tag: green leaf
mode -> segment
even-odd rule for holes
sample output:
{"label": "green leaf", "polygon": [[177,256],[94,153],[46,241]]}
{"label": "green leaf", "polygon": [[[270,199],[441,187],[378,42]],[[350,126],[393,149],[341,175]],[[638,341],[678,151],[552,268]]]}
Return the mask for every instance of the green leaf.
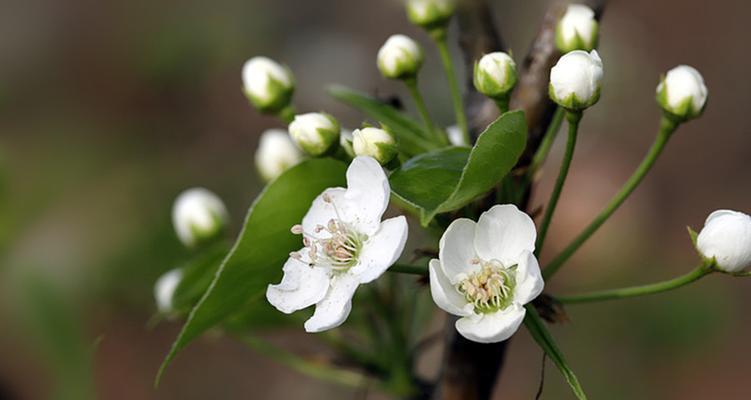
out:
{"label": "green leaf", "polygon": [[525,325],[534,339],[547,355],[555,364],[563,375],[565,379],[578,399],[582,400],[586,400],[587,398],[576,376],[567,363],[564,357],[544,323],[533,306],[529,303],[526,307]]}
{"label": "green leaf", "polygon": [[157,386],[166,367],[179,350],[204,331],[214,326],[246,305],[248,301],[256,298],[261,301],[267,285],[280,279],[283,265],[290,252],[301,248],[300,239],[289,232],[292,225],[300,223],[316,196],[328,187],[340,187],[345,185],[346,164],[332,159],[310,159],[292,168],[268,185],[250,207],[242,230],[233,247],[223,261],[207,291],[193,309],[162,365],[156,379]]}
{"label": "green leaf", "polygon": [[400,149],[411,155],[417,154],[440,147],[425,138],[428,136],[419,123],[402,113],[400,111],[378,99],[342,86],[335,85],[328,89],[328,93],[336,99],[357,109],[385,126],[387,130],[394,134],[399,141]]}
{"label": "green leaf", "polygon": [[182,271],[182,277],[173,295],[172,301],[174,309],[181,310],[190,310],[199,301],[210,285],[214,278],[215,274],[229,250],[229,244],[222,241],[202,250],[197,256],[181,267]]}
{"label": "green leaf", "polygon": [[422,225],[427,226],[436,214],[459,209],[496,186],[517,162],[525,147],[527,128],[523,113],[519,110],[504,114],[491,124],[479,137],[475,145],[471,150],[464,148],[447,148],[419,155],[409,160],[390,175],[391,189],[399,199],[410,204],[419,209]]}

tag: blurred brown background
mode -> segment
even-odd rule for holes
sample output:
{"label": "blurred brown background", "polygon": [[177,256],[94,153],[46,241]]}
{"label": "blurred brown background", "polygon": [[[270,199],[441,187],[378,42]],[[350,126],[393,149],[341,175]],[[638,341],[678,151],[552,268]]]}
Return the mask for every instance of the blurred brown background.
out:
{"label": "blurred brown background", "polygon": [[[54,351],[58,327],[85,352],[93,352],[93,385],[97,398],[106,399],[374,398],[379,396],[315,381],[262,358],[230,338],[210,337],[197,341],[177,358],[159,390],[152,389],[153,377],[180,323],[164,322],[149,330],[146,324],[154,312],[151,290],[157,276],[186,258],[172,231],[169,212],[173,198],[185,187],[200,185],[215,191],[228,203],[236,232],[248,204],[261,187],[252,159],[259,133],[280,123],[253,112],[240,92],[240,68],[253,55],[266,55],[290,65],[298,79],[296,102],[303,111],[326,110],[354,128],[361,116],[327,98],[324,87],[335,82],[379,94],[404,93],[399,86],[381,79],[375,66],[375,52],[390,33],[405,33],[422,41],[429,56],[421,82],[434,117],[445,124],[451,123],[450,101],[437,57],[424,34],[409,24],[396,1],[196,0],[179,1],[2,0],[0,12],[0,398],[38,399],[51,397],[75,377],[85,381],[89,370],[70,366],[78,353]],[[547,289],[553,294],[649,282],[685,272],[697,262],[684,227],[700,228],[707,214],[718,207],[751,212],[751,124],[749,120],[751,3],[743,1],[612,1],[601,25],[601,52],[606,72],[602,99],[584,118],[577,154],[551,232],[547,257],[564,246],[591,218],[630,174],[655,136],[659,114],[653,95],[660,73],[682,62],[701,70],[711,93],[705,116],[680,128],[647,181]],[[751,299],[751,281],[712,276],[690,287],[652,298],[568,307],[571,323],[553,330],[592,399],[748,399],[750,322],[745,306]],[[496,397],[506,399],[532,399],[539,381],[541,353],[523,329],[514,338]],[[523,56],[540,20],[546,1],[491,1],[500,30],[518,60]],[[571,396],[557,371],[549,363],[544,398],[557,399]],[[33,293],[50,290],[49,306],[61,309],[50,324],[34,315],[43,307]],[[546,173],[536,200],[545,201],[554,173]],[[562,146],[559,140],[549,163],[558,165]],[[296,339],[305,338],[300,329],[284,335]]]}

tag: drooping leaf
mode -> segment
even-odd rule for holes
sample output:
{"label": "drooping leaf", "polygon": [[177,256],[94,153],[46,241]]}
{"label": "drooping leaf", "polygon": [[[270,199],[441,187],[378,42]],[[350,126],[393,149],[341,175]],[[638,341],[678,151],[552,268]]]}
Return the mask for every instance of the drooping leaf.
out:
{"label": "drooping leaf", "polygon": [[290,252],[301,247],[300,239],[290,233],[290,227],[300,222],[316,196],[327,188],[345,186],[346,164],[332,159],[311,159],[293,167],[267,186],[250,207],[242,230],[236,242],[223,261],[207,291],[193,309],[162,365],[156,379],[157,385],[164,370],[180,349],[203,332],[219,323],[255,298],[262,302],[262,295],[269,283],[277,282],[281,277],[281,269]]}
{"label": "drooping leaf", "polygon": [[576,376],[567,363],[564,357],[544,323],[533,306],[527,305],[524,323],[533,338],[557,367],[562,374],[577,398],[581,400],[586,400],[587,398]]}
{"label": "drooping leaf", "polygon": [[381,123],[392,133],[396,136],[399,141],[400,149],[411,155],[417,154],[440,147],[425,138],[429,137],[420,124],[393,107],[375,98],[350,89],[342,86],[335,85],[329,88],[328,93],[338,100],[355,108],[367,115],[371,118]]}
{"label": "drooping leaf", "polygon": [[527,128],[523,113],[519,110],[504,114],[485,129],[472,149],[460,148],[447,148],[419,155],[407,161],[389,177],[393,193],[402,200],[420,209],[421,223],[426,227],[436,214],[452,211],[460,208],[495,187],[517,162],[525,147]]}

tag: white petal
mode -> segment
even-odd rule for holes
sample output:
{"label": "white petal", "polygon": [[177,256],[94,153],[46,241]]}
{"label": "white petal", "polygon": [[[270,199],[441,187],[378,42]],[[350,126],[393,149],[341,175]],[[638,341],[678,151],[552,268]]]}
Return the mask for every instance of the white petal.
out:
{"label": "white petal", "polygon": [[706,257],[716,259],[719,268],[728,272],[737,272],[751,266],[751,216],[739,212],[730,210],[718,210],[709,215],[697,239],[697,249]]}
{"label": "white petal", "polygon": [[158,310],[163,313],[168,313],[173,311],[173,296],[182,278],[183,273],[181,269],[174,269],[167,272],[156,281],[154,289],[154,294]]}
{"label": "white petal", "polygon": [[351,310],[351,303],[353,295],[359,284],[356,276],[348,273],[343,273],[333,277],[328,291],[323,299],[317,303],[313,316],[305,322],[304,326],[306,331],[312,333],[319,332],[334,328],[342,324],[348,316]]}
{"label": "white petal", "polygon": [[293,258],[289,258],[283,267],[284,275],[281,282],[276,285],[269,285],[267,289],[266,296],[269,302],[280,311],[288,314],[315,304],[323,299],[329,286],[329,279],[327,270],[315,267],[310,267],[307,263]]}
{"label": "white petal", "polygon": [[438,307],[451,314],[459,316],[466,316],[471,313],[464,310],[467,302],[464,298],[449,281],[443,272],[442,268],[438,259],[432,259],[429,264],[429,274],[431,294],[434,301]]}
{"label": "white petal", "polygon": [[506,266],[514,264],[520,254],[524,251],[534,252],[536,237],[536,229],[533,221],[527,214],[521,211],[514,205],[497,205],[483,213],[479,219],[474,243],[477,253],[485,261],[496,259]]}
{"label": "white petal", "polygon": [[453,221],[446,230],[441,238],[439,245],[439,256],[443,272],[452,284],[456,284],[459,280],[460,275],[471,273],[474,269],[479,269],[479,265],[472,265],[471,260],[477,257],[474,246],[476,227],[476,223],[469,219],[461,218]]}
{"label": "white petal", "polygon": [[367,283],[376,279],[392,265],[393,265],[400,256],[404,248],[408,234],[408,227],[406,219],[403,215],[382,222],[378,231],[365,242],[359,256],[359,263],[351,268],[350,273],[358,276],[360,283]]}
{"label": "white petal", "polygon": [[537,259],[532,252],[524,251],[518,260],[516,276],[516,284],[513,301],[522,305],[527,304],[538,296],[542,291],[544,287],[544,283]]}
{"label": "white petal", "polygon": [[504,310],[495,313],[478,315],[478,313],[468,317],[464,317],[458,320],[455,325],[458,332],[464,337],[470,340],[481,343],[493,343],[503,341],[509,338],[516,332],[524,318],[526,310],[517,304],[512,304]]}
{"label": "white petal", "polygon": [[[309,210],[302,220],[303,231],[307,234],[312,234],[320,238],[325,238],[329,236],[328,232],[324,231],[316,233],[316,226],[320,225],[325,227],[331,219],[338,219],[338,215],[342,213],[342,206],[345,202],[344,197],[345,189],[341,188],[330,188],[326,190],[314,200]],[[324,198],[330,199],[330,202],[325,201]]]}
{"label": "white petal", "polygon": [[346,174],[348,187],[344,197],[346,202],[343,206],[346,216],[345,220],[361,233],[372,235],[379,229],[381,218],[388,205],[390,193],[390,188],[387,177],[379,163],[374,158],[361,156],[355,158],[350,165]]}

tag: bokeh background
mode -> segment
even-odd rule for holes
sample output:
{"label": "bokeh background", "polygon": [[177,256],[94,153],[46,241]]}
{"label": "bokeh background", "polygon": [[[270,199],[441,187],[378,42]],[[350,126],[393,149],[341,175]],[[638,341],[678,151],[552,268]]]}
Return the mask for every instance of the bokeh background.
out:
{"label": "bokeh background", "polygon": [[[327,110],[352,128],[359,124],[361,116],[325,95],[325,86],[337,82],[379,95],[405,94],[402,88],[381,78],[375,66],[376,50],[391,33],[407,33],[423,42],[428,52],[422,83],[433,116],[444,124],[451,124],[450,100],[437,57],[424,34],[408,24],[397,1],[335,0],[96,1],[90,0],[2,0],[0,10],[0,399],[34,399],[91,394],[100,399],[382,398],[368,389],[354,390],[316,381],[273,363],[231,339],[212,334],[195,342],[177,358],[157,391],[152,386],[157,368],[179,328],[179,320],[148,324],[155,312],[151,287],[158,276],[188,257],[173,234],[169,216],[172,200],[183,188],[202,185],[218,193],[228,205],[236,233],[248,204],[262,187],[252,161],[259,133],[280,123],[253,111],[241,94],[240,68],[253,55],[266,55],[290,65],[298,80],[296,102],[303,111]],[[708,3],[696,0],[612,1],[601,24],[601,53],[606,71],[602,99],[585,117],[575,160],[551,230],[547,257],[565,245],[591,218],[629,175],[655,136],[659,115],[653,93],[661,73],[679,63],[691,64],[703,73],[711,96],[705,116],[680,128],[654,170],[635,194],[547,287],[554,294],[656,281],[687,271],[697,262],[684,226],[700,228],[708,212],[722,207],[751,212],[751,127],[749,112],[751,56],[749,50],[751,3],[739,0]],[[570,323],[552,329],[592,399],[748,399],[749,360],[751,281],[713,276],[682,290],[650,298],[568,307]],[[522,329],[513,340],[496,398],[532,399],[539,383],[541,352]],[[536,32],[546,1],[491,1],[500,31],[519,60]],[[554,367],[548,365],[544,399],[569,398],[568,390]],[[318,346],[298,329],[279,334],[313,355]],[[544,174],[535,202],[545,201],[556,169]],[[559,140],[549,162],[557,166],[562,148]],[[425,357],[438,361],[438,349]]]}

